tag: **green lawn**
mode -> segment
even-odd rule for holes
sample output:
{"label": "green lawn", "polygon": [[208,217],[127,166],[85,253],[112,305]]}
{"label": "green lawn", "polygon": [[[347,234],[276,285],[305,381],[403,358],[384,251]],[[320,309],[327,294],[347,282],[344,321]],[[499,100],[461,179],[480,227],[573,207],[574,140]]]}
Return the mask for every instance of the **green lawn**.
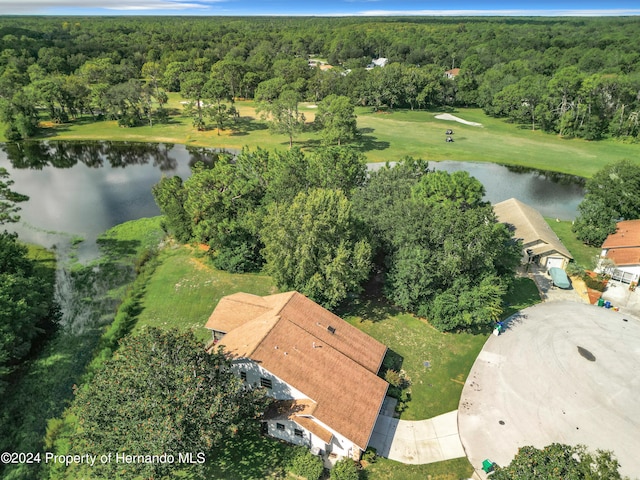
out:
{"label": "green lawn", "polygon": [[504,301],[505,307],[503,314],[504,319],[523,309],[541,302],[540,294],[536,285],[532,279],[525,277],[518,277],[514,282],[510,288]]}
{"label": "green lawn", "polygon": [[270,277],[257,274],[232,274],[214,269],[208,261],[204,252],[189,246],[170,246],[160,252],[160,263],[146,287],[146,292],[142,303],[143,309],[139,316],[136,329],[146,325],[162,327],[176,327],[182,329],[192,329],[198,337],[207,342],[212,336],[203,326],[221,297],[240,291],[260,295],[266,295],[278,292]]}
{"label": "green lawn", "polygon": [[[640,145],[626,144],[613,140],[593,142],[577,139],[564,139],[554,135],[526,129],[486,115],[479,109],[456,109],[451,113],[465,120],[481,123],[483,127],[468,126],[457,122],[435,119],[436,112],[399,110],[392,113],[372,113],[370,109],[361,108],[359,112],[358,125],[364,132],[365,143],[369,145],[368,158],[372,161],[392,160],[407,155],[433,160],[484,161],[561,172],[586,177],[590,176],[606,164],[624,159],[637,161]],[[446,143],[444,132],[450,128],[454,130],[454,143]]]}
{"label": "green lawn", "polygon": [[593,269],[595,266],[595,259],[599,256],[601,249],[596,247],[587,246],[577,239],[571,229],[572,225],[572,221],[562,221],[558,222],[554,219],[547,218],[546,221],[572,255],[576,263],[587,269]]}
{"label": "green lawn", "polygon": [[[456,334],[441,334],[425,322],[410,315],[402,314],[381,302],[366,302],[355,306],[354,314],[346,317],[347,321],[378,339],[403,358],[403,368],[413,381],[412,400],[402,419],[423,419],[457,409],[460,395],[465,379],[478,353],[486,340],[486,335]],[[210,336],[203,326],[220,297],[239,291],[243,291],[260,295],[275,293],[276,289],[270,277],[254,274],[235,275],[219,271],[211,267],[202,250],[187,246],[168,246],[160,252],[160,262],[147,286],[137,327],[148,325],[193,329],[205,342]],[[227,478],[263,478],[281,471],[283,465],[279,459],[283,456],[280,446],[269,439],[247,438],[234,445],[221,450],[214,464],[210,464],[210,474]],[[368,479],[387,478],[406,479],[417,478],[450,479],[467,477],[473,469],[465,458],[433,465],[409,466],[382,459],[366,469]],[[431,361],[431,368],[424,367],[423,361]]]}
{"label": "green lawn", "polygon": [[[578,139],[566,139],[539,131],[535,131],[485,115],[480,108],[455,108],[449,112],[465,120],[481,123],[482,127],[469,126],[456,122],[436,119],[437,111],[397,110],[390,112],[373,112],[371,108],[360,107],[356,109],[362,138],[357,144],[371,162],[394,161],[408,155],[434,161],[447,160],[492,162],[560,172],[588,177],[607,164],[624,159],[638,162],[640,146],[607,139],[595,142]],[[256,112],[253,101],[240,101],[235,104],[241,115],[241,120],[235,130],[227,130],[218,135],[215,129],[199,132],[192,127],[190,119],[180,115],[182,106],[179,94],[170,94],[169,107],[173,114],[169,123],[131,128],[120,128],[115,121],[92,122],[90,117],[72,124],[52,125],[43,122],[42,138],[53,138],[63,140],[85,140],[152,141],[221,148],[262,147],[268,149],[288,149],[288,138],[284,135],[273,135]],[[295,145],[305,148],[314,148],[320,144],[320,134],[309,129],[294,139]],[[310,127],[315,115],[314,106],[304,103],[300,105]],[[444,131],[450,128],[454,130],[455,143],[445,143]]]}
{"label": "green lawn", "polygon": [[[402,367],[411,381],[411,399],[401,417],[405,420],[419,420],[433,417],[457,409],[464,383],[474,361],[486,340],[487,335],[474,335],[466,333],[441,333],[423,320],[408,314],[401,313],[379,301],[365,301],[349,315],[344,315],[345,320],[385,344],[392,353],[401,357]],[[425,366],[424,362],[429,362],[429,367]]]}
{"label": "green lawn", "polygon": [[366,467],[364,471],[366,480],[446,480],[458,480],[467,478],[471,478],[474,470],[466,457],[455,459],[431,464],[421,465],[408,465],[382,458],[378,458],[376,462]]}

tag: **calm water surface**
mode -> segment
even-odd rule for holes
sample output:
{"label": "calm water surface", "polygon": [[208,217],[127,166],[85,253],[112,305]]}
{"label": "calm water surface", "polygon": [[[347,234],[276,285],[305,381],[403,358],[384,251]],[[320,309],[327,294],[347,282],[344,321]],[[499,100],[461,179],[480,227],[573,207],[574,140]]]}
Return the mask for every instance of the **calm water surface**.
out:
{"label": "calm water surface", "polygon": [[[185,180],[190,174],[190,166],[198,160],[213,161],[216,151],[179,145],[108,142],[36,142],[21,145],[3,145],[0,151],[0,167],[6,168],[14,181],[13,189],[29,196],[30,200],[21,205],[22,223],[13,227],[25,241],[51,246],[62,237],[81,237],[86,240],[80,251],[80,256],[92,256],[95,252],[95,238],[110,227],[129,220],[159,215],[150,189],[164,176],[180,175]],[[576,178],[530,171],[517,171],[497,164],[447,161],[429,163],[433,169],[450,171],[465,170],[485,184],[487,200],[493,203],[515,197],[539,210],[544,216],[563,219],[573,219],[584,194],[582,185],[576,182]],[[376,168],[381,164],[373,164],[369,168]]]}

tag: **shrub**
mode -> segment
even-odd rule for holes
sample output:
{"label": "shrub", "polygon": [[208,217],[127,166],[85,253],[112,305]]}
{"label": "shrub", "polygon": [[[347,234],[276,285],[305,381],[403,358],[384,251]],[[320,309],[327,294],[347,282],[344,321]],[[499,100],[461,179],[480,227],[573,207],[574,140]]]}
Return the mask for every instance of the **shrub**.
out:
{"label": "shrub", "polygon": [[591,277],[587,275],[586,274],[583,278],[587,287],[600,292],[603,292],[605,288],[605,282],[599,279]]}
{"label": "shrub", "polygon": [[377,452],[376,448],[372,447],[367,447],[367,448],[363,455],[362,459],[367,462],[370,463],[375,463],[375,462],[377,458]]}
{"label": "shrub", "polygon": [[310,452],[308,448],[304,447],[295,447],[294,452],[289,463],[289,471],[294,474],[307,478],[309,480],[318,480],[322,475],[324,467],[321,459]]}
{"label": "shrub", "polygon": [[584,276],[585,272],[585,269],[581,266],[577,264],[574,262],[569,262],[566,268],[566,273],[570,276],[576,276],[580,277]]}
{"label": "shrub", "polygon": [[356,464],[353,460],[348,458],[345,458],[338,461],[330,472],[330,480],[359,480],[359,473]]}
{"label": "shrub", "polygon": [[400,387],[403,382],[403,380],[399,372],[398,372],[394,370],[391,369],[387,370],[384,376],[385,379],[391,386],[396,387]]}

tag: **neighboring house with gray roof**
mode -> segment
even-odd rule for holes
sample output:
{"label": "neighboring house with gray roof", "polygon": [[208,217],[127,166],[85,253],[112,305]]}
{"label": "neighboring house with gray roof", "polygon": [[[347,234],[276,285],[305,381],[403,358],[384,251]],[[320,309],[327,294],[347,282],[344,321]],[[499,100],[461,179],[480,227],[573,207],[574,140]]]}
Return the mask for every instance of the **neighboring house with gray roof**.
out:
{"label": "neighboring house with gray roof", "polygon": [[538,211],[532,207],[514,198],[493,205],[494,212],[499,221],[508,225],[512,228],[514,237],[523,242],[523,263],[535,263],[548,270],[553,267],[564,268],[573,257]]}
{"label": "neighboring house with gray roof", "polygon": [[264,416],[263,430],[270,435],[294,444],[307,445],[313,452],[329,455],[335,459],[346,457],[358,459],[367,447],[389,384],[377,375],[387,350],[385,346],[296,291],[262,297],[239,292],[222,298],[211,315],[205,327],[212,331],[214,342],[209,349],[221,344],[231,358],[233,371],[251,387],[261,386],[268,389],[268,394],[276,400]]}

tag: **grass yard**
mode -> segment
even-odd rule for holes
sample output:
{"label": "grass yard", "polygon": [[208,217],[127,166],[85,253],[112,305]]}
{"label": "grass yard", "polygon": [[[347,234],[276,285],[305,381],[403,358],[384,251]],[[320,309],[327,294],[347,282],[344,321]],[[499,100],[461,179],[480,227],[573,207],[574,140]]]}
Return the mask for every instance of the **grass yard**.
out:
{"label": "grass yard", "polygon": [[270,277],[257,274],[232,274],[214,269],[208,261],[204,253],[196,248],[188,246],[169,246],[160,252],[160,263],[146,287],[146,291],[136,328],[148,325],[166,328],[192,329],[196,335],[204,341],[210,340],[212,334],[203,327],[221,297],[240,291],[260,295],[277,294],[277,290]]}
{"label": "grass yard", "polygon": [[[478,353],[486,340],[486,335],[457,334],[441,334],[425,322],[410,315],[402,314],[382,302],[364,302],[346,320],[389,346],[391,350],[403,357],[403,368],[413,380],[412,399],[402,419],[423,419],[457,409],[461,391],[466,377]],[[202,326],[221,297],[239,291],[263,295],[275,293],[276,289],[270,277],[254,274],[233,275],[216,270],[209,265],[202,251],[188,246],[168,246],[160,252],[160,262],[146,288],[142,311],[136,328],[147,325],[193,329],[200,338],[207,341],[210,335]],[[213,478],[256,479],[276,476],[282,473],[284,453],[281,444],[271,439],[248,437],[222,449],[207,467]],[[464,458],[431,465],[411,466],[383,459],[367,467],[363,477],[370,480],[423,478],[442,479],[459,479],[470,475],[472,468]],[[432,368],[426,368],[422,363],[428,359]]]}
{"label": "grass yard", "polygon": [[[369,107],[357,107],[358,127],[363,137],[354,145],[364,152],[370,162],[394,161],[408,155],[433,161],[446,160],[491,162],[559,172],[585,177],[589,177],[606,164],[625,159],[637,161],[640,145],[623,143],[615,140],[587,141],[579,139],[567,139],[516,125],[486,115],[480,108],[449,109],[451,113],[465,120],[481,123],[482,128],[434,118],[441,111],[403,110],[375,112]],[[170,93],[168,107],[172,115],[169,123],[126,128],[119,127],[115,121],[94,122],[90,117],[74,123],[59,125],[42,122],[43,130],[40,139],[79,140],[151,141],[217,148],[240,149],[245,146],[251,148],[288,149],[288,137],[272,133],[256,111],[254,101],[238,101],[235,105],[242,117],[234,130],[228,129],[219,134],[215,128],[200,133],[192,127],[190,118],[181,116],[182,106],[180,94]],[[304,114],[309,128],[294,139],[294,145],[304,148],[314,148],[320,145],[320,133],[310,128],[315,116],[315,104],[302,103],[298,106]],[[445,129],[454,129],[454,143],[445,143]]]}
{"label": "grass yard", "polygon": [[362,478],[369,480],[393,480],[397,479],[406,480],[458,480],[472,477],[474,470],[466,457],[455,459],[431,464],[421,465],[406,465],[395,461],[382,458],[378,458],[375,463],[369,465],[364,469]]}
{"label": "grass yard", "polygon": [[534,281],[527,277],[518,277],[514,282],[507,293],[504,303],[505,303],[505,308],[502,317],[504,319],[523,309],[541,302],[540,294]]}
{"label": "grass yard", "polygon": [[554,219],[546,218],[546,221],[572,255],[576,263],[587,269],[593,269],[595,266],[596,258],[601,254],[601,248],[588,246],[577,239],[571,229],[572,225],[572,221],[562,221],[558,222]]}
{"label": "grass yard", "polygon": [[[465,333],[441,333],[424,321],[411,315],[401,313],[379,301],[365,301],[350,314],[344,315],[345,320],[383,343],[395,354],[402,358],[402,367],[411,381],[411,398],[400,418],[407,420],[416,420],[427,419],[457,409],[465,380],[478,354],[487,339],[487,335],[476,335]],[[423,362],[429,362],[430,366],[426,367]]]}

